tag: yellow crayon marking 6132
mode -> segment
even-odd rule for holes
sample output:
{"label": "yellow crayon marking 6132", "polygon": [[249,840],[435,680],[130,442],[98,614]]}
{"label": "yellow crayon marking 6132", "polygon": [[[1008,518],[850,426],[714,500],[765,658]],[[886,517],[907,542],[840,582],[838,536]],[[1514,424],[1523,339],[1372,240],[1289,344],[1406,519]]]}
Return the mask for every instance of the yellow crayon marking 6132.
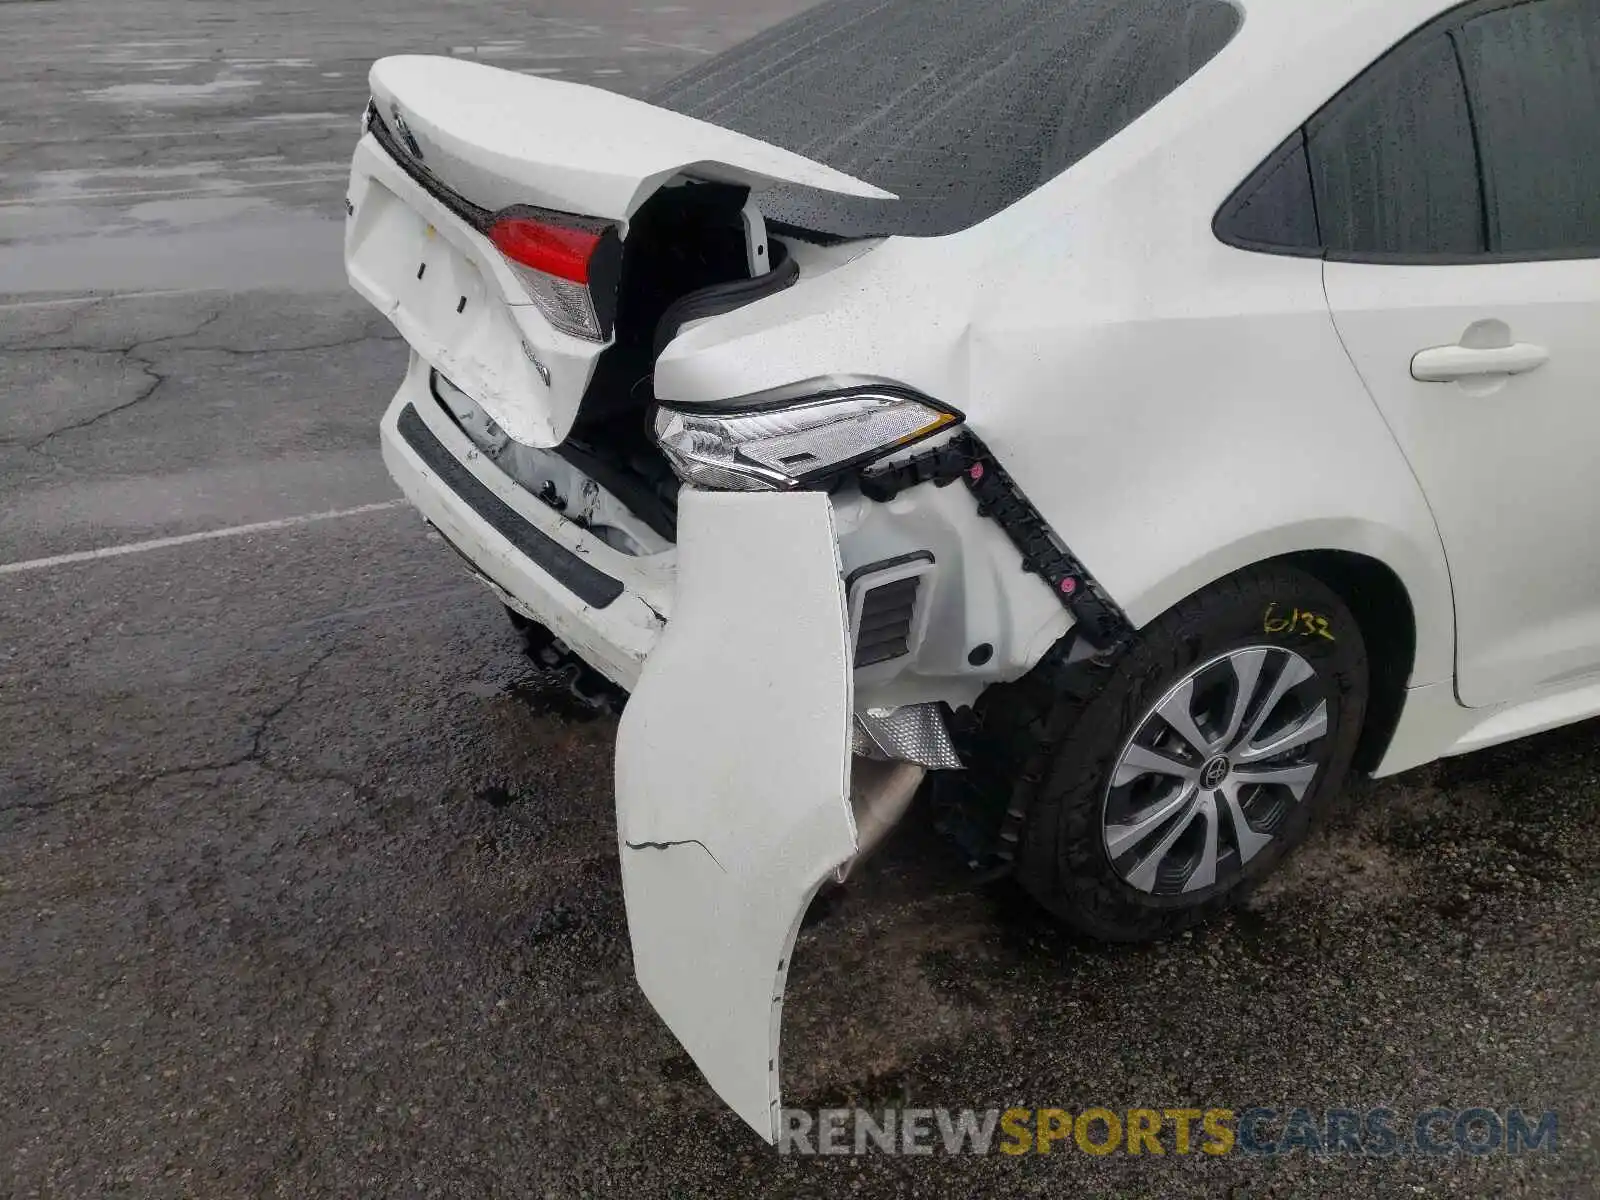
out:
{"label": "yellow crayon marking 6132", "polygon": [[1288,618],[1275,616],[1276,604],[1271,603],[1264,614],[1263,628],[1265,633],[1272,635],[1290,633],[1298,633],[1308,637],[1313,636],[1335,641],[1329,620],[1321,614],[1294,609]]}

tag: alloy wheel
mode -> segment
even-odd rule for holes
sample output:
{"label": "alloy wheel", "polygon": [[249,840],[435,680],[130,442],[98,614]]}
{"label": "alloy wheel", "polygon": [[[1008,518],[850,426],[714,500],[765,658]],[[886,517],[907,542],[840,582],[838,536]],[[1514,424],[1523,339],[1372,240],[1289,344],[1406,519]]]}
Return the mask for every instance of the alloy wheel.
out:
{"label": "alloy wheel", "polygon": [[1103,804],[1102,835],[1106,853],[1122,880],[1139,891],[1162,897],[1203,891],[1238,874],[1273,841],[1295,807],[1303,802],[1325,759],[1330,728],[1327,686],[1308,659],[1281,646],[1255,645],[1228,652],[1191,670],[1143,716],[1116,761]]}

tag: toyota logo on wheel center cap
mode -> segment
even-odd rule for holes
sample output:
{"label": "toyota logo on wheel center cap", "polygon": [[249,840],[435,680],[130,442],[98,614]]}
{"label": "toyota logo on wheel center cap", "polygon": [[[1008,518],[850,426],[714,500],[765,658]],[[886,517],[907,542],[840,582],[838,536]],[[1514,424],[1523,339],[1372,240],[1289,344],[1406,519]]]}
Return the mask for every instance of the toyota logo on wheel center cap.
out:
{"label": "toyota logo on wheel center cap", "polygon": [[1227,778],[1231,771],[1231,763],[1226,755],[1218,755],[1207,761],[1202,770],[1200,776],[1200,784],[1207,789],[1214,789],[1220,786]]}

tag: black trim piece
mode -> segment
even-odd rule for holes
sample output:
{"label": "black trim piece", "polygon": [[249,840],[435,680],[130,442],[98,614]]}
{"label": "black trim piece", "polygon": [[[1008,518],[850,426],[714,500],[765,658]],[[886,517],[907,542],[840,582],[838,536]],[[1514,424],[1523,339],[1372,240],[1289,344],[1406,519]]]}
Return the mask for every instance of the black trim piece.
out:
{"label": "black trim piece", "polygon": [[936,559],[931,551],[922,550],[872,563],[855,569],[846,576],[844,581],[847,595],[857,582],[865,576],[915,562],[925,562],[931,565],[936,564]]}
{"label": "black trim piece", "polygon": [[863,470],[859,476],[862,493],[874,501],[887,501],[912,486],[930,482],[942,487],[962,478],[977,502],[979,515],[995,521],[1021,553],[1024,569],[1044,580],[1060,603],[1072,613],[1083,633],[1102,653],[1119,647],[1133,636],[1134,629],[1126,616],[1064,544],[977,435],[965,429],[944,444],[899,463]]}
{"label": "black trim piece", "polygon": [[905,657],[910,653],[910,637],[917,610],[923,576],[917,575],[894,583],[870,587],[864,595],[860,625],[855,631],[853,663],[859,669]]}
{"label": "black trim piece", "polygon": [[589,262],[589,279],[588,288],[603,340],[610,341],[614,335],[619,304],[623,256],[623,242],[615,225],[608,225]]}
{"label": "black trim piece", "polygon": [[769,239],[774,236],[807,242],[811,244],[828,247],[854,241],[871,240],[865,237],[830,233],[780,221],[767,220]]}
{"label": "black trim piece", "polygon": [[403,439],[439,479],[523,554],[584,603],[598,609],[606,608],[625,592],[622,583],[599,570],[530,524],[455,458],[421,418],[414,405],[408,404],[398,419],[398,429]]}
{"label": "black trim piece", "polygon": [[1462,254],[1429,253],[1423,254],[1376,252],[1329,251],[1322,256],[1329,262],[1376,265],[1436,266],[1440,267],[1571,261],[1593,261],[1600,257],[1600,246],[1590,247],[1573,247],[1557,250],[1501,252]]}
{"label": "black trim piece", "polygon": [[977,439],[968,431],[963,431],[941,445],[894,463],[868,467],[859,473],[859,485],[867,499],[885,503],[912,487],[931,481],[941,488],[951,483],[973,464],[972,442]]}
{"label": "black trim piece", "polygon": [[1493,237],[1488,199],[1488,189],[1484,165],[1484,156],[1479,127],[1476,99],[1469,80],[1460,42],[1461,27],[1448,30],[1446,35],[1461,83],[1462,95],[1473,148],[1474,170],[1478,193],[1480,224],[1480,237],[1485,253],[1491,253]]}
{"label": "black trim piece", "polygon": [[657,358],[683,327],[693,321],[726,314],[787,289],[799,281],[799,265],[780,242],[772,242],[774,260],[770,270],[764,275],[709,286],[689,293],[672,302],[660,318],[654,336],[653,357]]}
{"label": "black trim piece", "polygon": [[494,216],[492,212],[473,203],[436,178],[404,149],[388,126],[374,103],[369,109],[368,130],[393,161],[415,182],[442,204],[480,233],[485,233]]}

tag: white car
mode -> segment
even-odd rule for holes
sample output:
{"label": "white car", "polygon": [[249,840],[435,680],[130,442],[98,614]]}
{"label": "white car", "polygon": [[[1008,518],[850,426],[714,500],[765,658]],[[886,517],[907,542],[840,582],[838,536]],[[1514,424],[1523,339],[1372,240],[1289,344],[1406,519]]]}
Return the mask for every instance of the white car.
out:
{"label": "white car", "polygon": [[649,102],[442,57],[378,61],[348,196],[348,276],[411,343],[411,367],[381,424],[384,458],[405,494],[512,612],[546,662],[573,655],[626,694],[615,763],[621,869],[639,984],[721,1096],[765,1138],[777,1135],[779,1018],[789,958],[806,905],[894,826],[927,774],[975,859],[1003,867],[1068,924],[1105,939],[1161,936],[1222,908],[1280,863],[1351,770],[1381,775],[1600,714],[1600,0],[1241,0],[992,0],[829,3],[705,64]]}

